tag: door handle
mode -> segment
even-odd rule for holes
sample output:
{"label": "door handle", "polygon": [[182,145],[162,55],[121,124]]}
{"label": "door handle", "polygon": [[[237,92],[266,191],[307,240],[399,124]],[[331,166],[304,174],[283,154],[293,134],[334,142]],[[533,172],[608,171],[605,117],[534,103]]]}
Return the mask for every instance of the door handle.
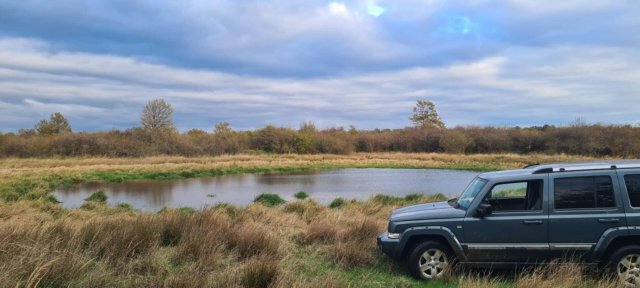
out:
{"label": "door handle", "polygon": [[598,222],[601,223],[618,223],[619,221],[619,219],[617,218],[602,218],[598,219]]}
{"label": "door handle", "polygon": [[525,220],[522,222],[526,225],[538,225],[543,223],[543,221],[541,220]]}

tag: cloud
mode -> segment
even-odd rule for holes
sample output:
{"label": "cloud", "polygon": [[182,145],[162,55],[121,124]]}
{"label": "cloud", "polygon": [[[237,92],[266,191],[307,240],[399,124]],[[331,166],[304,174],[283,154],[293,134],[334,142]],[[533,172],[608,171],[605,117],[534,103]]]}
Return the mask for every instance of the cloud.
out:
{"label": "cloud", "polygon": [[522,1],[518,0],[502,1],[475,0],[471,1],[417,0],[393,1],[348,0],[331,2],[318,0],[302,1],[274,0],[266,2],[221,0],[211,1],[192,0],[184,1],[138,1],[120,0],[105,2],[67,1],[63,4],[49,1],[24,0],[20,1],[0,1],[3,21],[1,36],[35,38],[46,40],[52,50],[124,56],[166,65],[258,76],[298,78],[390,71],[420,66],[436,67],[497,56],[506,49],[515,46],[531,47],[552,46],[562,43],[591,46],[596,45],[638,47],[640,39],[628,33],[640,29],[637,5],[632,1]]}
{"label": "cloud", "polygon": [[329,10],[331,13],[343,16],[347,16],[350,14],[349,13],[348,9],[344,3],[335,2],[331,2],[328,6]]}
{"label": "cloud", "polygon": [[443,118],[450,126],[474,124],[499,125],[518,125],[567,124],[578,116],[592,122],[640,123],[636,112],[640,107],[637,97],[640,93],[639,56],[630,49],[594,46],[584,49],[571,45],[535,49],[523,47],[507,49],[502,55],[440,67],[416,67],[404,69],[327,77],[299,78],[261,77],[158,64],[130,57],[74,52],[58,52],[41,40],[5,38],[0,41],[0,121],[3,131],[32,127],[34,123],[58,111],[68,116],[75,130],[90,130],[133,127],[138,124],[140,111],[146,101],[156,98],[164,98],[174,106],[179,129],[201,128],[210,130],[215,122],[228,121],[236,128],[249,129],[271,124],[295,127],[304,120],[316,121],[321,127],[354,125],[360,128],[394,128],[408,125],[412,107],[417,99],[429,99],[435,102]]}
{"label": "cloud", "polygon": [[353,124],[361,128],[391,128],[409,125],[408,117],[415,100],[424,98],[435,101],[447,124],[528,125],[568,123],[580,116],[592,122],[639,123],[637,98],[639,94],[640,38],[630,33],[640,29],[637,5],[632,1],[559,1],[484,0],[462,1],[428,0],[384,1],[358,0],[322,1],[234,1],[230,0],[144,1],[117,0],[106,2],[68,0],[63,3],[31,0],[15,1],[0,0],[2,23],[0,34],[0,130],[11,131],[30,126],[58,110],[69,117],[76,130],[90,130],[131,127],[137,124],[140,111],[145,102],[154,98],[165,98],[176,107],[176,122],[181,129],[210,127],[217,121],[230,121],[236,128],[250,129],[270,123],[294,127],[304,120],[313,120],[322,127]]}

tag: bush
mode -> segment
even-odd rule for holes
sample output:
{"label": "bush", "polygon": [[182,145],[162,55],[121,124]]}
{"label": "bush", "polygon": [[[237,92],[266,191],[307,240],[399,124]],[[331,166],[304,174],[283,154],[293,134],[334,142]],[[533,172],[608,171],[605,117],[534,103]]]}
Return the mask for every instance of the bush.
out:
{"label": "bush", "polygon": [[259,203],[269,207],[273,207],[285,203],[285,199],[284,201],[278,194],[268,193],[263,193],[265,194],[261,194],[255,198],[253,202],[255,203]]}
{"label": "bush", "polygon": [[342,198],[338,197],[339,198],[335,198],[329,205],[330,208],[338,208],[344,206],[345,202],[346,201]]}
{"label": "bush", "polygon": [[298,199],[302,200],[308,198],[309,196],[306,192],[302,191],[295,193],[294,196],[297,200]]}
{"label": "bush", "polygon": [[84,199],[86,201],[98,202],[102,202],[103,203],[107,201],[107,197],[103,190],[98,190],[90,195],[88,198]]}

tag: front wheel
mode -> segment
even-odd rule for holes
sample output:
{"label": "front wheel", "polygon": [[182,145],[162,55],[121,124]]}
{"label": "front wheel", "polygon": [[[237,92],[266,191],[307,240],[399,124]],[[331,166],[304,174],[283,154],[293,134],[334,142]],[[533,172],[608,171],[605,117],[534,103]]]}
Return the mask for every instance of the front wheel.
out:
{"label": "front wheel", "polygon": [[448,273],[455,262],[456,261],[454,253],[452,253],[448,247],[438,242],[432,241],[427,241],[418,245],[412,250],[407,259],[408,268],[414,278],[421,280],[426,280],[439,279]]}
{"label": "front wheel", "polygon": [[614,270],[619,280],[627,287],[640,287],[640,246],[636,245],[632,245],[623,247],[614,252],[610,258],[609,267]]}

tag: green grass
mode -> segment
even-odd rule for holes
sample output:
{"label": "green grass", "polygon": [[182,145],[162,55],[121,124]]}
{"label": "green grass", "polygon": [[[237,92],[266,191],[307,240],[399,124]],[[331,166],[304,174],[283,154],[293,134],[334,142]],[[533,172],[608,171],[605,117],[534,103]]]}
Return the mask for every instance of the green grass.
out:
{"label": "green grass", "polygon": [[344,205],[346,202],[343,198],[339,197],[332,200],[332,201],[329,205],[330,208],[338,208],[344,206]]}
{"label": "green grass", "polygon": [[278,194],[268,193],[258,195],[253,202],[262,204],[266,206],[271,207],[277,206],[286,202],[286,201],[281,198]]}
{"label": "green grass", "polygon": [[174,180],[190,178],[229,175],[271,173],[284,173],[330,169],[353,168],[381,168],[404,169],[447,169],[481,171],[490,171],[502,168],[491,164],[465,165],[452,164],[448,165],[414,165],[374,164],[351,165],[339,164],[323,164],[321,165],[297,166],[256,167],[234,167],[207,169],[191,169],[187,171],[92,171],[69,175],[50,174],[39,176],[24,177],[0,183],[0,199],[7,201],[14,201],[22,199],[41,199],[49,196],[51,192],[60,187],[68,186],[85,182],[102,182],[117,183],[134,180]]}
{"label": "green grass", "polygon": [[107,201],[107,197],[104,191],[100,190],[93,193],[88,197],[85,199],[83,200],[87,201],[100,202],[105,202]]}
{"label": "green grass", "polygon": [[303,200],[309,197],[309,196],[306,192],[302,191],[300,191],[294,194],[294,198],[301,200]]}

